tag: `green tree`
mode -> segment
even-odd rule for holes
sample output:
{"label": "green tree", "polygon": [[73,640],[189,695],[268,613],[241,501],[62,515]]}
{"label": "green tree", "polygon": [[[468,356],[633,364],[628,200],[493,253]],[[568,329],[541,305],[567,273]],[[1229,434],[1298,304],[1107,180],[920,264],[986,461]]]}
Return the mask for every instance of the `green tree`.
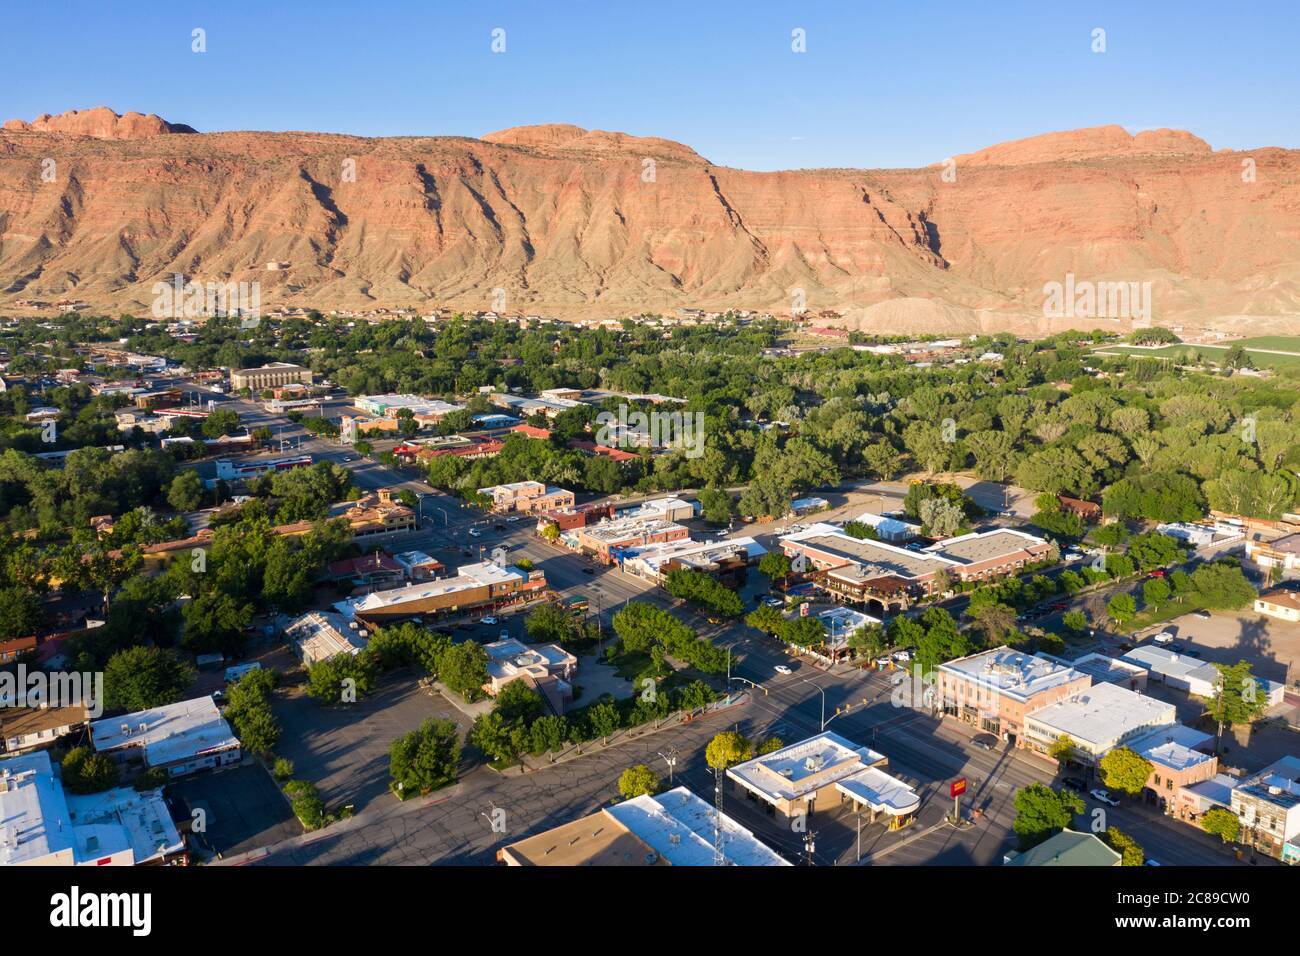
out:
{"label": "green tree", "polygon": [[1109,847],[1121,854],[1121,866],[1142,866],[1144,862],[1144,852],[1142,847],[1129,835],[1112,826],[1107,829],[1103,838]]}
{"label": "green tree", "polygon": [[101,792],[116,786],[119,774],[118,766],[110,757],[93,752],[89,746],[82,745],[71,749],[64,757],[61,765],[63,786],[70,792],[76,794],[88,794]]}
{"label": "green tree", "polygon": [[723,770],[752,758],[753,750],[751,742],[739,733],[732,731],[724,731],[715,735],[706,747],[705,755],[708,766],[716,770]]}
{"label": "green tree", "polygon": [[659,791],[660,781],[657,775],[645,764],[638,764],[628,768],[621,774],[618,784],[618,789],[621,796],[628,799],[643,795],[652,795]]}
{"label": "green tree", "polygon": [[1049,749],[1049,755],[1063,765],[1073,757],[1076,745],[1075,741],[1067,734],[1061,734],[1051,745]]}
{"label": "green tree", "polygon": [[1084,812],[1084,803],[1078,795],[1066,790],[1056,791],[1040,783],[1034,783],[1017,791],[1014,798],[1016,814],[1013,824],[1013,830],[1017,836],[1022,850],[1030,849],[1068,826],[1075,815]]}
{"label": "green tree", "polygon": [[1203,814],[1200,820],[1201,827],[1205,832],[1220,836],[1223,843],[1235,842],[1239,840],[1241,827],[1239,818],[1230,809],[1215,807]]}
{"label": "green tree", "polygon": [[395,741],[390,748],[390,774],[393,789],[403,798],[417,794],[426,794],[455,781],[458,774],[461,752],[456,724],[450,720],[430,718],[418,728]]}
{"label": "green tree", "polygon": [[776,581],[784,580],[791,572],[791,562],[788,556],[781,551],[769,551],[760,558],[758,566],[759,571],[771,580]]}
{"label": "green tree", "polygon": [[172,650],[137,646],[124,649],[114,654],[104,667],[104,707],[113,710],[121,709],[131,712],[149,709],[178,701],[195,679],[195,670]]}
{"label": "green tree", "polygon": [[1107,605],[1108,614],[1122,625],[1133,619],[1136,614],[1136,602],[1130,594],[1120,593],[1113,596]]}
{"label": "green tree", "polygon": [[181,471],[173,478],[167,494],[168,504],[177,511],[191,511],[200,507],[203,501],[204,491],[202,480],[196,471],[192,469],[186,469]]}
{"label": "green tree", "polygon": [[438,662],[438,675],[444,685],[468,701],[480,700],[484,694],[483,686],[488,680],[487,664],[488,656],[482,646],[472,640],[448,646]]}
{"label": "green tree", "polygon": [[1128,747],[1118,747],[1108,752],[1100,761],[1099,766],[1102,782],[1109,789],[1132,796],[1140,793],[1145,786],[1153,771],[1152,763]]}
{"label": "green tree", "polygon": [[1242,660],[1234,665],[1214,664],[1219,673],[1214,694],[1209,706],[1210,715],[1217,725],[1217,736],[1220,740],[1225,726],[1250,725],[1267,711],[1267,695],[1258,678],[1252,675],[1249,662]]}

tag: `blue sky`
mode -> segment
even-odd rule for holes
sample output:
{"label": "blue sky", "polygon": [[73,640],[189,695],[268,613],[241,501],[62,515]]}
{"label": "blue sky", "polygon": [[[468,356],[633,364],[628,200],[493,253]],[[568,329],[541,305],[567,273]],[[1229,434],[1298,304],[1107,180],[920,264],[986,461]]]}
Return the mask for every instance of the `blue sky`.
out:
{"label": "blue sky", "polygon": [[[833,166],[882,167],[922,165],[997,142],[1054,130],[1118,123],[1133,131],[1160,126],[1189,129],[1218,147],[1300,146],[1300,21],[1294,1],[1250,4],[961,0],[865,0],[739,3],[728,0],[493,3],[396,0],[285,2],[44,1],[28,15],[8,17],[0,45],[7,81],[0,90],[0,119],[101,105],[158,114],[203,130],[315,130],[370,135],[478,135],[514,125],[557,122],[678,139],[718,164],[761,170]],[[191,53],[191,30],[206,30],[207,53]],[[791,52],[791,30],[806,30],[807,53]],[[505,29],[506,52],[491,53],[492,29]],[[1092,53],[1092,30],[1106,30],[1106,53]]]}

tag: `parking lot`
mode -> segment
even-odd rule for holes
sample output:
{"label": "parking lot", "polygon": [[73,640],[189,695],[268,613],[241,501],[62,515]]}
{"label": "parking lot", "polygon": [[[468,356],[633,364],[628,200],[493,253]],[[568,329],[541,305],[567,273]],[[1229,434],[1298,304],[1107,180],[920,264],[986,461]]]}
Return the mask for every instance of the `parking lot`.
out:
{"label": "parking lot", "polygon": [[301,834],[302,828],[272,777],[260,763],[247,758],[243,764],[219,771],[198,773],[170,785],[168,795],[182,799],[190,811],[201,810],[203,831],[191,835],[191,849],[200,857],[213,853],[225,856],[244,852]]}
{"label": "parking lot", "polygon": [[1149,632],[1169,631],[1174,635],[1177,644],[1187,646],[1198,653],[1201,659],[1211,663],[1235,663],[1240,660],[1247,660],[1257,676],[1283,683],[1300,676],[1300,625],[1268,617],[1251,611],[1233,612],[1215,611],[1208,620],[1187,613]]}
{"label": "parking lot", "polygon": [[417,672],[407,669],[383,676],[372,693],[353,704],[324,706],[297,687],[276,695],[274,710],[284,729],[275,753],[294,762],[294,777],[314,783],[331,810],[348,803],[360,810],[377,798],[387,799],[389,748],[395,739],[415,729],[430,716],[455,720],[463,736],[469,730],[470,721],[441,697],[419,688]]}

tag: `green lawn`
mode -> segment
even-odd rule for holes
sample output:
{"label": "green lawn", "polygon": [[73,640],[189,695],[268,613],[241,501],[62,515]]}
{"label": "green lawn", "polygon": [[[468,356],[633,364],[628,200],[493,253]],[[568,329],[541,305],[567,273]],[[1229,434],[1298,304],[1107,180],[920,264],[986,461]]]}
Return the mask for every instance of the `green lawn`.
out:
{"label": "green lawn", "polygon": [[[1194,351],[1207,361],[1213,363],[1221,362],[1228,351],[1228,347],[1177,344],[1151,349],[1128,345],[1111,345],[1101,347],[1094,351],[1118,353],[1135,357],[1176,358],[1190,351]],[[1246,351],[1255,366],[1263,368],[1268,367],[1278,368],[1300,365],[1300,352],[1294,355],[1280,355],[1261,352],[1246,346]],[[1273,337],[1279,342],[1287,342],[1300,348],[1300,340],[1290,343],[1282,337]],[[1255,348],[1274,348],[1274,345],[1256,344]]]}

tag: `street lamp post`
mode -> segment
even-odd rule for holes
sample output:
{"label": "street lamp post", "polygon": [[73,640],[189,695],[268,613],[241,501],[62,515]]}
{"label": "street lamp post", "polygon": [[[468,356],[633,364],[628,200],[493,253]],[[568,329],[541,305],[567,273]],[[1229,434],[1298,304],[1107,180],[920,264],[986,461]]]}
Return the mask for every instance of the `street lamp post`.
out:
{"label": "street lamp post", "polygon": [[672,789],[674,768],[678,760],[678,751],[674,748],[670,748],[667,753],[659,752],[658,756],[665,760],[669,770],[669,789]]}
{"label": "street lamp post", "polygon": [[825,707],[825,693],[824,689],[810,680],[804,678],[803,682],[815,687],[821,693],[821,720],[820,727],[823,732],[826,724]]}

